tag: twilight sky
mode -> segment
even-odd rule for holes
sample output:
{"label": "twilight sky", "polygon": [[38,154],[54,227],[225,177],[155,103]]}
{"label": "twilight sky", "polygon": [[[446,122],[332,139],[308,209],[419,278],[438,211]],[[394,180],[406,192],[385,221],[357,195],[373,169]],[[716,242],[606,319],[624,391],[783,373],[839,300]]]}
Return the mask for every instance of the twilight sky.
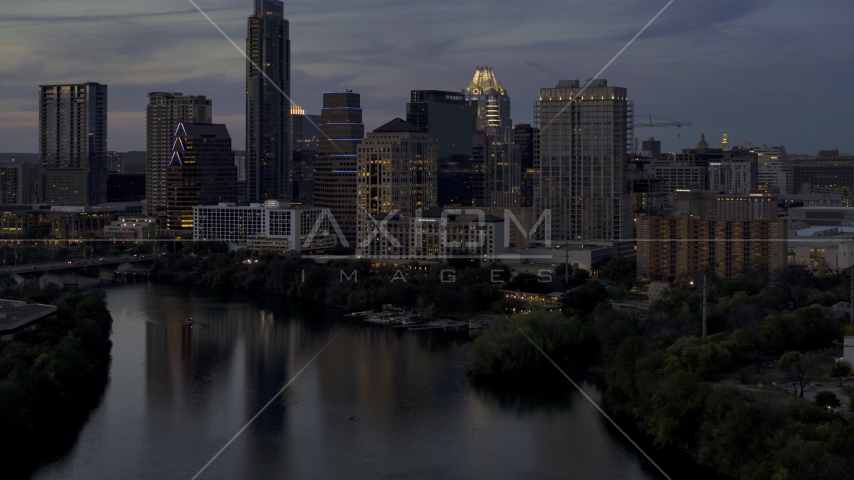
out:
{"label": "twilight sky", "polygon": [[[462,90],[478,65],[492,65],[511,98],[515,123],[531,123],[539,88],[554,86],[560,78],[592,78],[668,1],[664,0],[475,0],[461,1],[369,0],[284,1],[292,40],[292,99],[312,113],[319,113],[322,92],[349,88],[361,93],[367,129],[372,129],[397,116],[404,116],[410,89]],[[694,146],[703,132],[715,147],[726,132],[734,145],[743,140],[760,145],[785,145],[790,153],[816,153],[820,149],[839,148],[854,155],[850,107],[854,104],[854,28],[854,3],[849,0],[677,0],[603,75],[611,85],[626,87],[638,113],[694,123],[678,140],[676,129],[641,129],[635,136],[661,138],[666,151]],[[206,95],[213,100],[214,122],[227,124],[237,150],[244,147],[245,59],[185,0],[0,0],[0,152],[37,152],[37,88],[38,84],[97,82],[109,85],[109,149],[121,151],[145,149],[145,108],[148,91],[170,91]],[[252,11],[252,0],[195,0],[241,48],[245,44],[246,18]]]}

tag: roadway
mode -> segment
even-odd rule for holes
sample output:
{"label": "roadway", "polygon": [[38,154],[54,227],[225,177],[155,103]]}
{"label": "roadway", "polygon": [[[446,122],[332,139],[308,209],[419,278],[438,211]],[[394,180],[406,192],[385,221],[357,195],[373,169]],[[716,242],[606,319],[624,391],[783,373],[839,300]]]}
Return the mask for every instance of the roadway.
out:
{"label": "roadway", "polygon": [[12,266],[0,267],[0,272],[16,274],[74,269],[92,267],[109,266],[145,261],[149,261],[167,254],[158,254],[131,255],[113,256],[106,256],[95,259],[88,260],[84,259],[75,259],[67,261],[60,261]]}

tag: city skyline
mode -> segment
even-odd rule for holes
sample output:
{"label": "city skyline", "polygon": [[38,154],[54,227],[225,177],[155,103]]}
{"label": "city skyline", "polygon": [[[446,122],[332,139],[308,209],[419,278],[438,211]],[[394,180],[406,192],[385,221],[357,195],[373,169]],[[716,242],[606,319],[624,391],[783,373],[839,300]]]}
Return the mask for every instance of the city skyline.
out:
{"label": "city skyline", "polygon": [[[647,130],[662,141],[665,151],[692,147],[703,132],[714,147],[727,132],[734,147],[744,140],[759,145],[785,145],[790,154],[814,154],[820,149],[841,148],[844,153],[854,153],[845,131],[844,112],[836,106],[850,101],[852,94],[843,84],[852,52],[845,48],[843,20],[854,6],[831,0],[807,6],[789,0],[742,5],[732,0],[701,5],[676,2],[605,74],[612,82],[629,88],[639,118],[645,114],[692,122],[695,127],[682,129],[679,141],[675,129]],[[533,8],[506,2],[492,2],[500,8],[488,10],[479,2],[424,13],[406,4],[390,8],[383,2],[362,2],[358,21],[347,16],[330,0],[323,4],[285,4],[285,16],[290,21],[293,58],[292,98],[309,112],[319,112],[323,92],[350,88],[361,93],[368,131],[404,113],[410,89],[463,90],[476,65],[491,65],[513,98],[513,121],[531,124],[539,87],[567,79],[592,77],[664,2],[645,1],[630,7],[613,2],[613,10],[576,1],[568,6],[554,2]],[[0,29],[0,50],[9,61],[0,67],[6,88],[0,98],[0,151],[37,152],[37,84],[97,82],[111,86],[109,150],[143,150],[145,146],[145,105],[150,91],[183,91],[206,96],[218,104],[218,119],[233,131],[235,145],[243,144],[245,61],[188,2],[186,9],[164,1],[149,2],[145,5],[118,5],[99,0],[40,3],[9,2]],[[240,46],[246,41],[245,22],[252,9],[252,1],[212,0],[197,2]],[[817,72],[838,69],[840,74],[823,78],[820,95],[806,95]],[[438,25],[421,36],[403,35],[422,23]],[[554,8],[578,14],[537,15]],[[100,48],[87,51],[80,46],[99,39]],[[477,11],[484,21],[471,22],[468,14]],[[185,62],[173,61],[179,50]]]}

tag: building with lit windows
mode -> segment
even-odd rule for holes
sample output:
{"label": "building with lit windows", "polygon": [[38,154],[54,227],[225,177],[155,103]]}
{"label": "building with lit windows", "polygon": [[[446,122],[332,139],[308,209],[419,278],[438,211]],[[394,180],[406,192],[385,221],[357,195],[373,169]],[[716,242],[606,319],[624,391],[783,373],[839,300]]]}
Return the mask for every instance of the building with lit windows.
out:
{"label": "building with lit windows", "polygon": [[172,148],[175,138],[175,131],[179,123],[193,123],[208,124],[212,123],[212,101],[204,96],[186,96],[177,92],[154,92],[148,94],[149,103],[146,108],[146,148],[145,197],[147,201],[147,208],[150,215],[165,215],[167,198],[167,182],[166,173],[172,153]]}
{"label": "building with lit windows", "polygon": [[29,164],[21,162],[11,163],[0,163],[0,205],[18,205],[35,204],[40,203],[42,187],[41,166],[37,164]]}
{"label": "building with lit windows", "polygon": [[313,251],[334,247],[336,243],[336,231],[326,210],[312,207],[296,207],[286,202],[282,203],[273,200],[262,203],[254,203],[247,206],[241,206],[234,203],[221,203],[217,205],[193,207],[194,220],[193,237],[194,241],[221,241],[237,246],[244,246],[255,249],[280,251],[284,250]]}
{"label": "building with lit windows", "polygon": [[106,202],[107,148],[107,138],[108,86],[91,82],[76,85],[48,85],[39,87],[39,157],[42,164],[44,179],[44,202],[53,205],[88,206]]}
{"label": "building with lit windows", "polygon": [[290,138],[290,55],[289,22],[284,17],[282,3],[278,0],[254,0],[254,14],[248,18],[248,34],[246,42],[246,136],[247,170],[246,196],[249,201],[261,201],[293,198],[293,180]]}
{"label": "building with lit windows", "polygon": [[720,193],[743,195],[759,192],[758,159],[756,153],[749,149],[737,148],[723,154],[722,160],[709,162],[709,190]]}
{"label": "building with lit windows", "polygon": [[462,91],[466,102],[474,109],[475,121],[475,130],[484,132],[486,135],[495,137],[496,141],[505,144],[513,143],[513,127],[510,106],[510,99],[506,91],[495,75],[491,66],[478,66],[473,78]]}
{"label": "building with lit windows", "polygon": [[314,178],[313,202],[315,206],[330,210],[351,247],[357,242],[357,210],[355,201],[357,194],[357,151],[364,135],[364,128],[360,103],[360,94],[352,91],[323,93],[323,109],[321,113],[321,128],[324,134],[319,141]]}
{"label": "building with lit windows", "polygon": [[681,214],[686,214],[706,220],[729,221],[747,221],[776,219],[778,215],[778,209],[779,197],[775,195],[763,194],[738,195],[720,194],[714,192],[694,190],[690,191],[676,191],[675,196],[676,213]]}
{"label": "building with lit windows", "polygon": [[696,282],[704,275],[715,275],[724,279],[753,276],[769,283],[774,272],[786,266],[786,221],[782,219],[743,221],[726,221],[706,220],[688,215],[680,215],[668,217],[651,217],[642,215],[637,220],[637,268],[639,279],[658,281],[676,281],[682,283]]}
{"label": "building with lit windows", "polygon": [[794,171],[791,164],[785,147],[755,147],[750,147],[758,156],[758,188],[765,192],[783,195],[787,195],[795,193],[794,186]]}
{"label": "building with lit windows", "polygon": [[[357,213],[358,217],[357,255],[366,256],[380,248],[372,246],[371,242],[384,245],[383,249],[390,255],[408,255],[404,246],[407,242],[406,234],[410,229],[410,219],[429,208],[437,206],[438,197],[436,143],[430,136],[409,123],[397,118],[369,133],[358,148],[358,172]],[[383,232],[375,236],[376,224],[380,218],[385,219],[388,235]]]}
{"label": "building with lit windows", "polygon": [[104,228],[104,238],[108,239],[127,240],[156,239],[156,219],[148,217],[134,218],[123,218],[112,222]]}
{"label": "building with lit windows", "polygon": [[534,148],[535,130],[530,124],[518,124],[514,126],[515,138],[515,143],[520,147],[521,181],[521,207],[533,207],[534,189],[535,178],[537,172],[534,168]]}
{"label": "building with lit windows", "polygon": [[539,171],[534,188],[535,215],[550,211],[552,242],[589,241],[612,242],[619,255],[630,256],[633,252],[634,229],[631,198],[628,192],[626,172],[628,154],[633,148],[633,106],[625,88],[609,86],[605,79],[599,79],[582,86],[578,80],[562,80],[554,88],[542,88],[535,109],[535,128],[539,129],[533,169]]}
{"label": "building with lit windows", "polygon": [[167,230],[170,235],[184,237],[192,235],[194,226],[193,219],[193,207],[200,205],[211,205],[223,202],[235,202],[237,194],[237,170],[231,145],[231,138],[225,125],[217,124],[188,124],[181,123],[176,128],[173,142],[172,155],[167,166]]}
{"label": "building with lit windows", "polygon": [[308,115],[302,106],[291,105],[291,134],[293,139],[292,160],[293,195],[294,199],[303,203],[311,203],[313,199],[314,176],[316,165],[316,159],[318,151],[318,143],[322,135],[319,126],[321,122],[321,115]]}

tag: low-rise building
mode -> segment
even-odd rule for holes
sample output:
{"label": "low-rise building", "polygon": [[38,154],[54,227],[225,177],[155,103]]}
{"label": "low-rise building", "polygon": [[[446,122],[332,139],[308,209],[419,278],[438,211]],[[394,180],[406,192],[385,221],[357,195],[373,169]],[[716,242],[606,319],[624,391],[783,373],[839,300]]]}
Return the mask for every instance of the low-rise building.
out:
{"label": "low-rise building", "polygon": [[104,238],[109,239],[133,240],[152,239],[156,238],[157,233],[156,222],[154,218],[121,218],[104,227]]}
{"label": "low-rise building", "polygon": [[197,206],[193,208],[194,225],[193,230],[194,241],[221,241],[234,245],[269,250],[287,250],[308,251],[331,248],[337,244],[339,230],[328,210],[309,207],[295,207],[290,204],[271,200],[264,203],[254,203],[247,206],[239,206],[234,203],[222,203],[210,206]]}

